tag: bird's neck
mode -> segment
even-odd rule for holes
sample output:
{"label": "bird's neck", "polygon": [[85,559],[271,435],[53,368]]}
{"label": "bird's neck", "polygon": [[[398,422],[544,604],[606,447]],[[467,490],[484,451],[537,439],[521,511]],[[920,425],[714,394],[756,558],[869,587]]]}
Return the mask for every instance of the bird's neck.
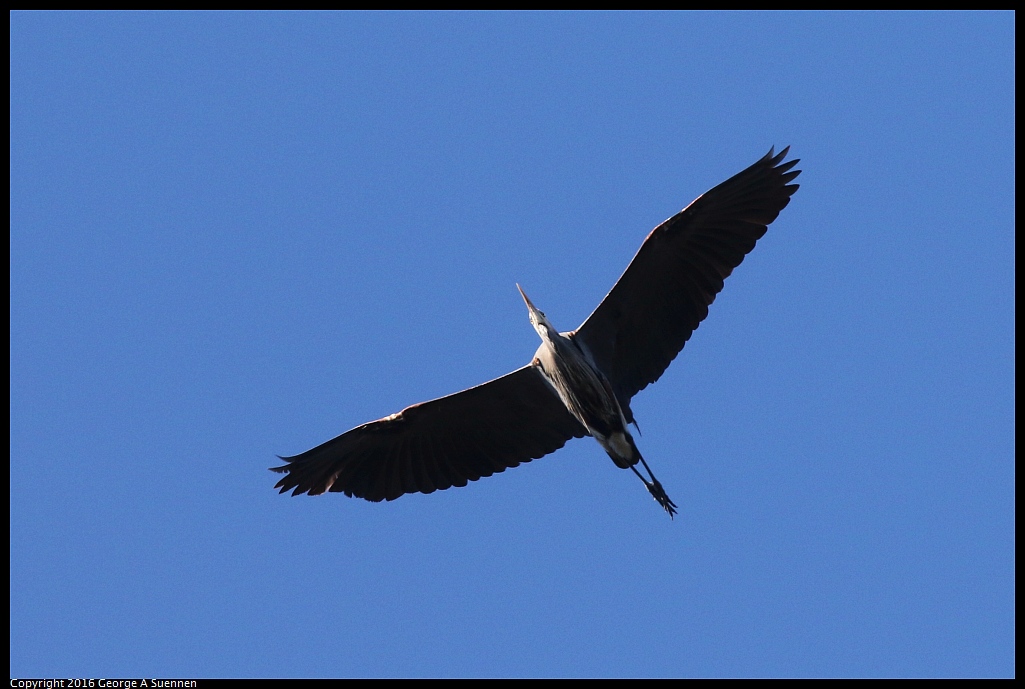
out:
{"label": "bird's neck", "polygon": [[567,339],[553,327],[549,324],[541,324],[537,327],[537,331],[543,342],[553,349],[558,348],[559,344]]}

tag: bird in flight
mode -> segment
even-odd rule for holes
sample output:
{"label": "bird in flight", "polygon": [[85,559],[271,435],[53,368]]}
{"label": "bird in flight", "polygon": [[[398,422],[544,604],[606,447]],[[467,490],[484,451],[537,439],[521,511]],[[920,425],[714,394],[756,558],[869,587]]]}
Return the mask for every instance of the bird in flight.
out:
{"label": "bird in flight", "polygon": [[429,493],[478,480],[556,451],[572,438],[593,436],[618,467],[634,471],[660,506],[672,517],[677,509],[639,452],[628,426],[636,423],[630,405],[633,396],[660,377],[702,321],[725,280],[753,248],[796,191],[796,159],[784,162],[789,146],[776,155],[771,149],[764,158],[702,195],[652,230],[612,290],[577,330],[559,333],[517,284],[541,343],[531,363],[499,378],[441,398],[417,404],[382,419],[366,423],[301,454],[282,458],[287,464],[270,469],[284,475],[275,486],[283,493],[318,495],[330,491],[374,501],[393,500],[407,493]]}

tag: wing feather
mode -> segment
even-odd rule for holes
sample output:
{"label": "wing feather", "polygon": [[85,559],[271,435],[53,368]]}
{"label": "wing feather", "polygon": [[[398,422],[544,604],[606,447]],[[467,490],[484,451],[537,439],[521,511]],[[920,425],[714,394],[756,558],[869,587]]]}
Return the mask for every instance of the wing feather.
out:
{"label": "wing feather", "polygon": [[374,501],[393,500],[406,493],[442,490],[497,473],[556,451],[572,438],[586,436],[586,430],[567,410],[533,364],[489,382],[449,396],[411,406],[396,414],[358,427],[300,455],[282,458],[287,464],[271,469],[284,475],[275,486],[282,492],[319,494],[328,490]]}
{"label": "wing feather", "polygon": [[723,287],[723,282],[754,247],[799,187],[790,183],[801,171],[792,169],[798,160],[783,161],[790,147],[775,155],[772,150],[752,166],[703,194],[686,208],[654,229],[605,299],[572,336],[583,344],[612,384],[625,411],[635,393],[657,380],[683,347],[708,312],[708,308]]}

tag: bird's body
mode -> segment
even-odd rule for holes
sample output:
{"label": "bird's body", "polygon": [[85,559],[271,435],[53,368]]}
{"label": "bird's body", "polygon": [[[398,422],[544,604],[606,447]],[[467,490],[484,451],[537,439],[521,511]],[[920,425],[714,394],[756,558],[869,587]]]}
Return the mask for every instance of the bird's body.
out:
{"label": "bird's body", "polygon": [[[800,173],[790,170],[798,161],[782,162],[788,150],[772,154],[714,188],[653,230],[613,289],[578,330],[560,334],[520,289],[533,326],[543,341],[530,364],[500,378],[453,395],[409,407],[398,413],[356,428],[301,455],[283,458],[288,463],[272,470],[286,474],[275,486],[284,492],[319,494],[330,490],[374,501],[394,499],[406,493],[432,491],[458,486],[555,451],[573,437],[594,436],[618,467],[636,472],[656,501],[672,516],[676,508],[643,459],[627,426],[635,421],[629,405],[632,396],[658,378],[697,328],[726,278],[754,246],[799,186],[788,183]],[[646,469],[648,479],[637,470],[638,462]]]}
{"label": "bird's body", "polygon": [[606,377],[584,355],[578,344],[569,337],[559,333],[555,348],[545,342],[535,355],[541,373],[570,412],[605,449],[620,468],[628,468],[638,461],[635,449],[629,448],[632,444],[623,412]]}
{"label": "bird's body", "polygon": [[[534,306],[521,288],[517,286],[528,308],[532,325],[543,340],[532,363],[572,415],[603,448],[619,468],[633,469],[659,503],[671,516],[675,514],[675,505],[668,497],[645,463],[627,427],[628,423],[611,384],[606,376],[594,362],[573,333],[560,333],[550,323],[544,314]],[[634,466],[642,461],[651,481],[640,474]]]}
{"label": "bird's body", "polygon": [[[542,338],[542,344],[536,352],[534,363],[567,409],[606,450],[620,468],[628,468],[638,461],[628,447],[624,447],[627,422],[619,403],[606,376],[593,364],[570,334],[559,333],[545,321],[535,326]],[[524,297],[532,311],[532,322],[534,314],[533,307],[524,293]]]}

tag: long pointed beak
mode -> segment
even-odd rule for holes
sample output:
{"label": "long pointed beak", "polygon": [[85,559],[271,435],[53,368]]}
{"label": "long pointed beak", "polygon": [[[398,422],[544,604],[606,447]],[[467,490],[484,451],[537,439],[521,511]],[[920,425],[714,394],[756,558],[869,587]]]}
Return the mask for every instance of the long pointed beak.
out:
{"label": "long pointed beak", "polygon": [[537,311],[537,308],[533,305],[531,301],[525,293],[518,283],[516,285],[523,299],[528,307],[529,311]]}

